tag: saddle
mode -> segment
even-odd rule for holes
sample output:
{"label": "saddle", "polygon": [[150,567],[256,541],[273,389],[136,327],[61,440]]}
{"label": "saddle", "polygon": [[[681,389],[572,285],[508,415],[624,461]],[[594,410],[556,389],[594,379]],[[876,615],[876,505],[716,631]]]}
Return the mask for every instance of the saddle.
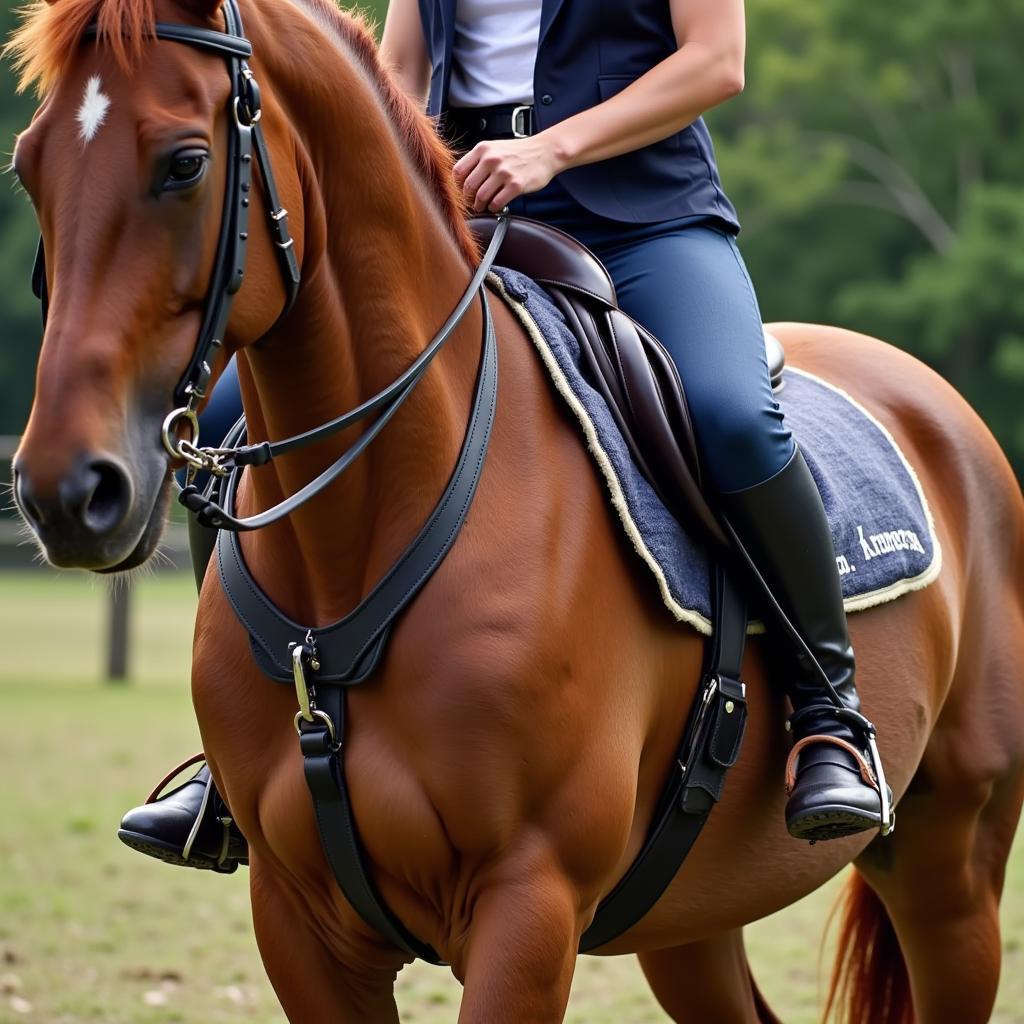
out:
{"label": "saddle", "polygon": [[[635,463],[665,505],[720,551],[730,546],[702,490],[700,461],[683,387],[672,357],[652,334],[618,308],[615,287],[606,269],[590,250],[561,230],[527,218],[513,217],[498,259],[501,265],[527,275],[544,286],[580,343],[583,367],[589,383],[602,395],[628,446]],[[780,387],[785,354],[778,340],[766,332],[766,349],[773,387]],[[477,217],[469,223],[482,248],[488,244],[498,223],[493,218]]]}

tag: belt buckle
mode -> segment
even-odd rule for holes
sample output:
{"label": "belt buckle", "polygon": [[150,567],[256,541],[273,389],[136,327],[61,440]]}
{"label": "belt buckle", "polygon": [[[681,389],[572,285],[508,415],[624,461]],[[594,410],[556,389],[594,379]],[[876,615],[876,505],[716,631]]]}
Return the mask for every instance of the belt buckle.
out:
{"label": "belt buckle", "polygon": [[[514,138],[524,138],[528,137],[532,134],[531,127],[528,122],[528,118],[532,111],[532,105],[521,105],[513,108],[511,114],[512,134]],[[521,119],[522,127],[520,127],[520,117]]]}

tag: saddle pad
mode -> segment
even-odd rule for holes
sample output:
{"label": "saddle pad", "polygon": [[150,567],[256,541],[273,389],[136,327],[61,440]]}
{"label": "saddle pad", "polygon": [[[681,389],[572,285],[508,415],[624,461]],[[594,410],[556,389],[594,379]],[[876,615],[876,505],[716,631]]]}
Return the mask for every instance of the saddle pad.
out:
{"label": "saddle pad", "polygon": [[[778,400],[821,493],[832,531],[847,612],[854,612],[890,601],[908,592],[924,588],[936,578],[941,568],[941,550],[928,504],[916,474],[885,427],[844,391],[804,371],[788,366]],[[492,288],[506,301],[531,338],[560,395],[566,401],[583,431],[587,446],[607,484],[613,506],[629,540],[654,577],[666,606],[677,619],[710,634],[710,567],[705,551],[686,534],[636,467],[602,396],[587,383],[580,371],[578,342],[542,288],[521,273],[498,267],[489,279]],[[755,622],[751,631],[764,630]]]}

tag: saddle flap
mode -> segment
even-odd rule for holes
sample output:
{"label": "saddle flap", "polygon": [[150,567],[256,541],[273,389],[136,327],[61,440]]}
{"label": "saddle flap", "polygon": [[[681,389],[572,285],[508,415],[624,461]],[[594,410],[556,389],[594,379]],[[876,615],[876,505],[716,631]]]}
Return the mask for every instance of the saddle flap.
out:
{"label": "saddle flap", "polygon": [[628,407],[628,421],[636,435],[635,445],[643,452],[650,471],[650,481],[671,510],[685,523],[697,526],[704,537],[722,546],[728,545],[715,516],[702,492],[700,464],[696,441],[683,387],[674,363],[658,340],[618,308],[606,311],[607,330],[605,342],[609,347]]}

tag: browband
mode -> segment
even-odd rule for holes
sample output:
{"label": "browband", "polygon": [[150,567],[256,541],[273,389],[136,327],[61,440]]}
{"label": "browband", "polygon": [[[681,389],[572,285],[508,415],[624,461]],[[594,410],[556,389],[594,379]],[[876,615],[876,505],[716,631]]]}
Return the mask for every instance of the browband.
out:
{"label": "browband", "polygon": [[[224,56],[239,59],[251,58],[253,51],[251,42],[246,38],[215,30],[156,21],[152,37],[158,40],[177,42]],[[97,40],[100,35],[98,27],[94,24],[87,27],[83,35],[84,40]]]}

